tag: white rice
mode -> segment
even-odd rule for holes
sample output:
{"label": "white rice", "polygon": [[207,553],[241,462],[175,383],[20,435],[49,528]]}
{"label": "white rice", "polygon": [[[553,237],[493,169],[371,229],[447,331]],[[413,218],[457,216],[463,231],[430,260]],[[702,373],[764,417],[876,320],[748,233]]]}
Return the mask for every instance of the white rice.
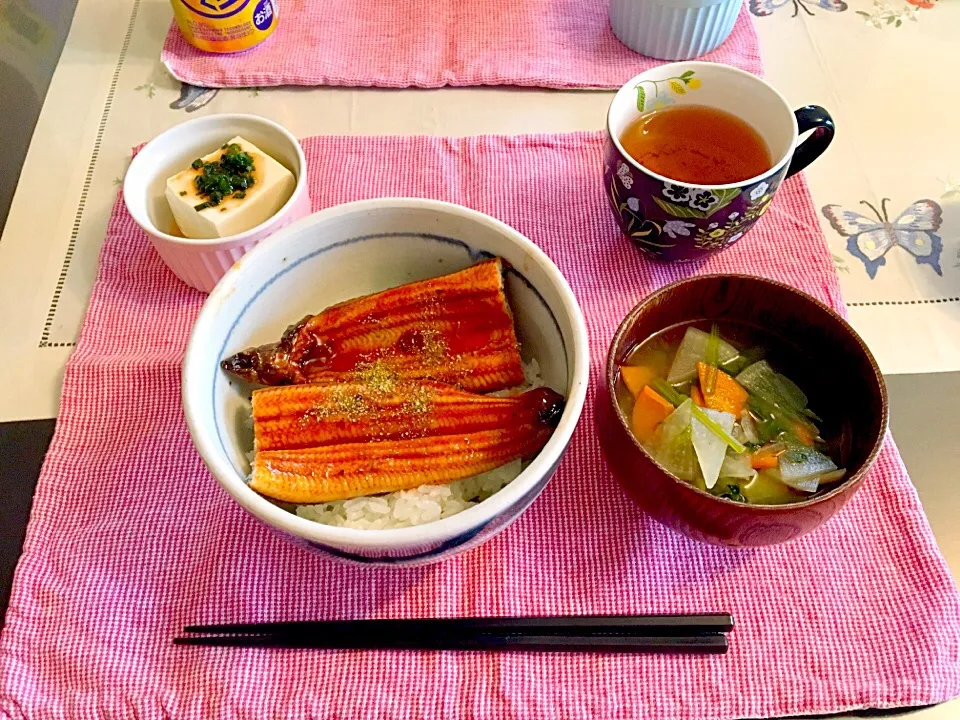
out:
{"label": "white rice", "polygon": [[409,527],[426,523],[454,515],[486,499],[507,485],[520,474],[523,467],[519,459],[488,472],[444,485],[425,485],[415,489],[314,505],[298,505],[295,512],[300,517],[329,525],[363,529],[383,529]]}
{"label": "white rice", "polygon": [[[486,499],[507,485],[521,473],[523,466],[519,459],[487,472],[443,485],[425,485],[415,489],[312,505],[297,505],[295,511],[299,517],[328,525],[363,529],[387,529],[408,527],[427,523],[454,515]],[[524,365],[524,385],[491,394],[501,396],[515,394],[544,385],[537,360],[533,359]]]}

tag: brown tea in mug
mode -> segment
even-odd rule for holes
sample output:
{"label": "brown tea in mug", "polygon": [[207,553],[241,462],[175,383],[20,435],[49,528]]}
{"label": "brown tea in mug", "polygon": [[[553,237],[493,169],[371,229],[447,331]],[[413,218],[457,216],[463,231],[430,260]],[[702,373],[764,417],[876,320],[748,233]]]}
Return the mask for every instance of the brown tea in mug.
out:
{"label": "brown tea in mug", "polygon": [[670,179],[698,185],[716,185],[740,182],[762,174],[771,168],[773,164],[766,142],[753,127],[733,114],[715,108],[698,105],[682,105],[654,111],[639,118],[626,128],[620,139],[624,150],[645,168]]}

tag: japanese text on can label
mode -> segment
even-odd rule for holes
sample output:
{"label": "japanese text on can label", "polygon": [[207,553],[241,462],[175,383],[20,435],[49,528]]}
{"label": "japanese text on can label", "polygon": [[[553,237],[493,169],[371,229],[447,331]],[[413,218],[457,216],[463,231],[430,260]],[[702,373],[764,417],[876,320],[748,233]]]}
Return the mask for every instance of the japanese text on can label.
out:
{"label": "japanese text on can label", "polygon": [[186,40],[199,49],[213,52],[230,53],[248,49],[260,43],[270,35],[276,26],[277,14],[273,0],[189,0],[171,0],[178,25]]}

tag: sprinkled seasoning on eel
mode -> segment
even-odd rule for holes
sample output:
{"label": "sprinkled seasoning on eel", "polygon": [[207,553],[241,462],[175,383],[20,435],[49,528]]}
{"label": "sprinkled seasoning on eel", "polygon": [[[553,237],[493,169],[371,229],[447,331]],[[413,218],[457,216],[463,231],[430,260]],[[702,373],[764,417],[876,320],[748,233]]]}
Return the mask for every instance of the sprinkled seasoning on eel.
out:
{"label": "sprinkled seasoning on eel", "polygon": [[255,390],[253,406],[256,453],[249,487],[276,500],[297,503],[318,503],[449,482],[482,473],[519,458],[528,458],[540,451],[558,423],[564,409],[564,398],[549,388],[538,388],[510,397],[494,397],[469,393],[438,382],[398,378],[375,368],[341,377],[326,377],[328,382]]}
{"label": "sprinkled seasoning on eel", "polygon": [[256,448],[258,452],[282,449],[298,449],[331,444],[356,443],[475,432],[484,430],[517,428],[521,425],[538,424],[553,428],[563,409],[565,400],[550,388],[538,388],[510,397],[497,397],[466,392],[445,384],[427,380],[398,379],[387,389],[372,387],[361,379],[349,376],[338,381],[262,389],[254,391],[252,400]]}

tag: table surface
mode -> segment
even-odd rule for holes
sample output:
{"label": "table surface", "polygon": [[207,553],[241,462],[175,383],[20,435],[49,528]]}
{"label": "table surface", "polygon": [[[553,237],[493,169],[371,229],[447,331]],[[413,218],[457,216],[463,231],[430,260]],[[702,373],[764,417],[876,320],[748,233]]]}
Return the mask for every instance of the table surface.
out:
{"label": "table surface", "polygon": [[[24,422],[55,417],[64,363],[74,345],[87,302],[106,225],[133,146],[198,113],[240,111],[268,115],[298,134],[409,134],[460,135],[601,129],[612,92],[565,92],[502,88],[446,88],[438,90],[355,90],[350,88],[205,90],[176,83],[159,63],[159,51],[172,14],[168,0],[80,0],[30,147],[0,245],[0,307],[18,311],[0,313],[0,347],[7,375],[0,411],[0,423],[0,490],[3,494],[0,596],[5,603],[39,465],[53,428],[52,421]],[[829,107],[838,124],[837,141],[807,174],[816,207],[836,205],[870,214],[863,199],[880,209],[888,197],[891,224],[883,225],[891,238],[912,220],[903,210],[923,198],[939,207],[942,221],[932,233],[942,246],[938,273],[894,245],[874,278],[847,248],[851,240],[837,232],[821,212],[821,226],[834,258],[853,324],[872,347],[889,379],[892,429],[954,576],[960,578],[960,495],[945,481],[960,463],[957,417],[952,406],[960,390],[960,363],[960,146],[953,138],[960,96],[950,75],[960,31],[960,2],[941,0],[928,9],[900,0],[847,0],[843,11],[827,11],[819,0],[755,0],[754,7],[778,8],[768,16],[755,18],[768,77],[795,106],[814,103]],[[4,61],[28,80],[35,71],[34,50],[0,14]],[[54,34],[56,19],[43,16],[49,0],[16,0]],[[960,716],[960,701],[908,713],[930,719]],[[63,182],[49,184],[49,168],[57,167]]]}

